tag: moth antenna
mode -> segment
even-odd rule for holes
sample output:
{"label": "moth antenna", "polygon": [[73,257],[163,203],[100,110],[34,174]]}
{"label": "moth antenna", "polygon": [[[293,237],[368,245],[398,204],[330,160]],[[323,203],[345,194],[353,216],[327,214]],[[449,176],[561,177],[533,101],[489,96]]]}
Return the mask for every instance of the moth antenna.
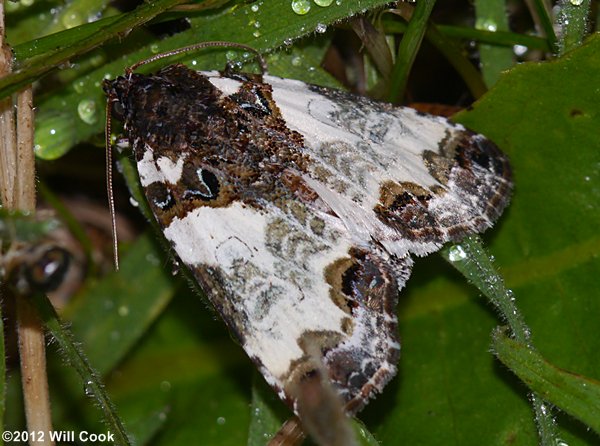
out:
{"label": "moth antenna", "polygon": [[106,170],[106,182],[109,210],[111,221],[111,228],[113,247],[113,257],[115,268],[115,270],[119,271],[118,242],[114,200],[113,181],[112,160],[111,131],[111,98],[107,97],[106,114],[105,137]]}
{"label": "moth antenna", "polygon": [[134,70],[143,65],[165,58],[184,53],[212,47],[229,47],[247,50],[253,52],[256,56],[263,74],[267,72],[267,66],[266,62],[260,53],[255,49],[247,45],[233,42],[221,41],[209,41],[195,44],[161,53],[154,55],[149,58],[139,61],[126,69],[126,73],[129,77]]}

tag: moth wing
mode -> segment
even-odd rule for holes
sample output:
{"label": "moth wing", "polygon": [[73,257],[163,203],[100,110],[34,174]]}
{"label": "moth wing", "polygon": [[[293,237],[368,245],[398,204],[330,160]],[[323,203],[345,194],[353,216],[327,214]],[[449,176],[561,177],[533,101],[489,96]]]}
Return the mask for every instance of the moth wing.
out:
{"label": "moth wing", "polygon": [[424,255],[437,249],[445,242],[459,240],[467,234],[482,231],[491,226],[507,205],[512,187],[511,172],[507,157],[488,139],[446,119],[421,113],[406,107],[396,107],[339,91],[312,86],[296,81],[267,76],[264,80],[272,86],[272,95],[287,125],[304,137],[306,153],[314,160],[310,172],[304,176],[306,183],[315,190],[358,240],[377,239],[391,253],[403,258],[408,253]]}
{"label": "moth wing", "polygon": [[343,224],[334,222],[334,216],[325,221],[321,212],[298,200],[289,200],[277,206],[266,202],[259,209],[236,200],[223,207],[202,205],[186,206],[190,193],[190,181],[185,179],[188,171],[205,179],[204,194],[209,195],[209,182],[190,158],[180,162],[167,160],[148,145],[138,167],[150,205],[178,257],[190,270],[247,353],[258,365],[266,379],[293,408],[301,389],[297,384],[325,369],[349,412],[358,410],[375,390],[381,390],[394,373],[399,353],[395,311],[398,291],[410,274],[411,260],[392,258],[385,250],[357,245]]}

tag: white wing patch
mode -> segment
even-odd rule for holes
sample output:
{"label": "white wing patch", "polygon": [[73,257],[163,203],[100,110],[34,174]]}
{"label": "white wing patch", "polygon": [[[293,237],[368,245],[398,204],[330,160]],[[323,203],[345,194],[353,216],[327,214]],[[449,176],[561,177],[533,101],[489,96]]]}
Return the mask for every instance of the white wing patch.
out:
{"label": "white wing patch", "polygon": [[184,153],[176,162],[165,156],[160,156],[156,160],[152,147],[146,144],[143,157],[137,164],[141,184],[145,187],[157,181],[165,181],[172,184],[177,183],[181,178],[184,162],[186,157]]}
{"label": "white wing patch", "polygon": [[[164,231],[166,238],[171,241],[175,250],[182,261],[189,266],[211,266],[221,270],[230,293],[234,295],[240,312],[250,315],[244,347],[250,356],[260,358],[264,366],[279,382],[283,382],[292,362],[301,358],[303,353],[297,342],[309,323],[311,330],[322,330],[340,333],[341,320],[348,316],[328,298],[329,290],[322,278],[325,267],[338,258],[346,256],[351,244],[339,233],[335,243],[320,243],[318,247],[300,237],[291,240],[302,228],[291,228],[295,223],[274,208],[269,212],[258,212],[239,203],[234,203],[226,208],[201,207],[189,213],[182,219],[175,218]],[[284,253],[291,248],[303,252],[303,261],[297,265],[290,264]],[[283,252],[269,249],[268,245],[276,242]],[[271,236],[279,239],[268,241]]]}

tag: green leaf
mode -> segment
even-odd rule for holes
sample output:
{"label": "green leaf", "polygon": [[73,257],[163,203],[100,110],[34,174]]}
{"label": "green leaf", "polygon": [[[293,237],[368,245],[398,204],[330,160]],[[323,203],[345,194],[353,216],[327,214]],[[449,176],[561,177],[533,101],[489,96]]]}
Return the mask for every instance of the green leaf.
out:
{"label": "green leaf", "polygon": [[498,358],[532,389],[537,392],[545,399],[567,413],[577,418],[600,434],[600,382],[595,380],[560,369],[552,365],[541,356],[523,344],[508,337],[498,329],[493,336],[493,349]]}
{"label": "green leaf", "polygon": [[157,254],[156,248],[148,235],[139,238],[123,258],[121,269],[118,273],[109,274],[106,278],[91,288],[68,309],[66,315],[71,321],[73,334],[84,346],[89,359],[94,368],[103,374],[109,371],[120,361],[147,330],[150,325],[163,311],[174,295],[175,289],[169,274],[169,266],[165,265],[161,255]]}
{"label": "green leaf", "polygon": [[252,405],[250,409],[250,422],[247,446],[262,446],[277,433],[285,421],[290,415],[289,409],[286,408],[273,391],[259,374],[255,371],[252,387]]}

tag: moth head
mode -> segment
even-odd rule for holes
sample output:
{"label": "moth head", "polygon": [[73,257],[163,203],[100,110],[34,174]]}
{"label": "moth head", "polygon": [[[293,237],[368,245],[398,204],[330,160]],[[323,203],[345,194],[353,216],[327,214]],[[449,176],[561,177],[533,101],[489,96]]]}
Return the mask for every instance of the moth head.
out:
{"label": "moth head", "polygon": [[103,89],[108,99],[108,102],[112,110],[112,115],[121,120],[124,118],[126,106],[128,102],[129,94],[132,83],[132,79],[129,77],[120,76],[115,79],[103,81]]}

